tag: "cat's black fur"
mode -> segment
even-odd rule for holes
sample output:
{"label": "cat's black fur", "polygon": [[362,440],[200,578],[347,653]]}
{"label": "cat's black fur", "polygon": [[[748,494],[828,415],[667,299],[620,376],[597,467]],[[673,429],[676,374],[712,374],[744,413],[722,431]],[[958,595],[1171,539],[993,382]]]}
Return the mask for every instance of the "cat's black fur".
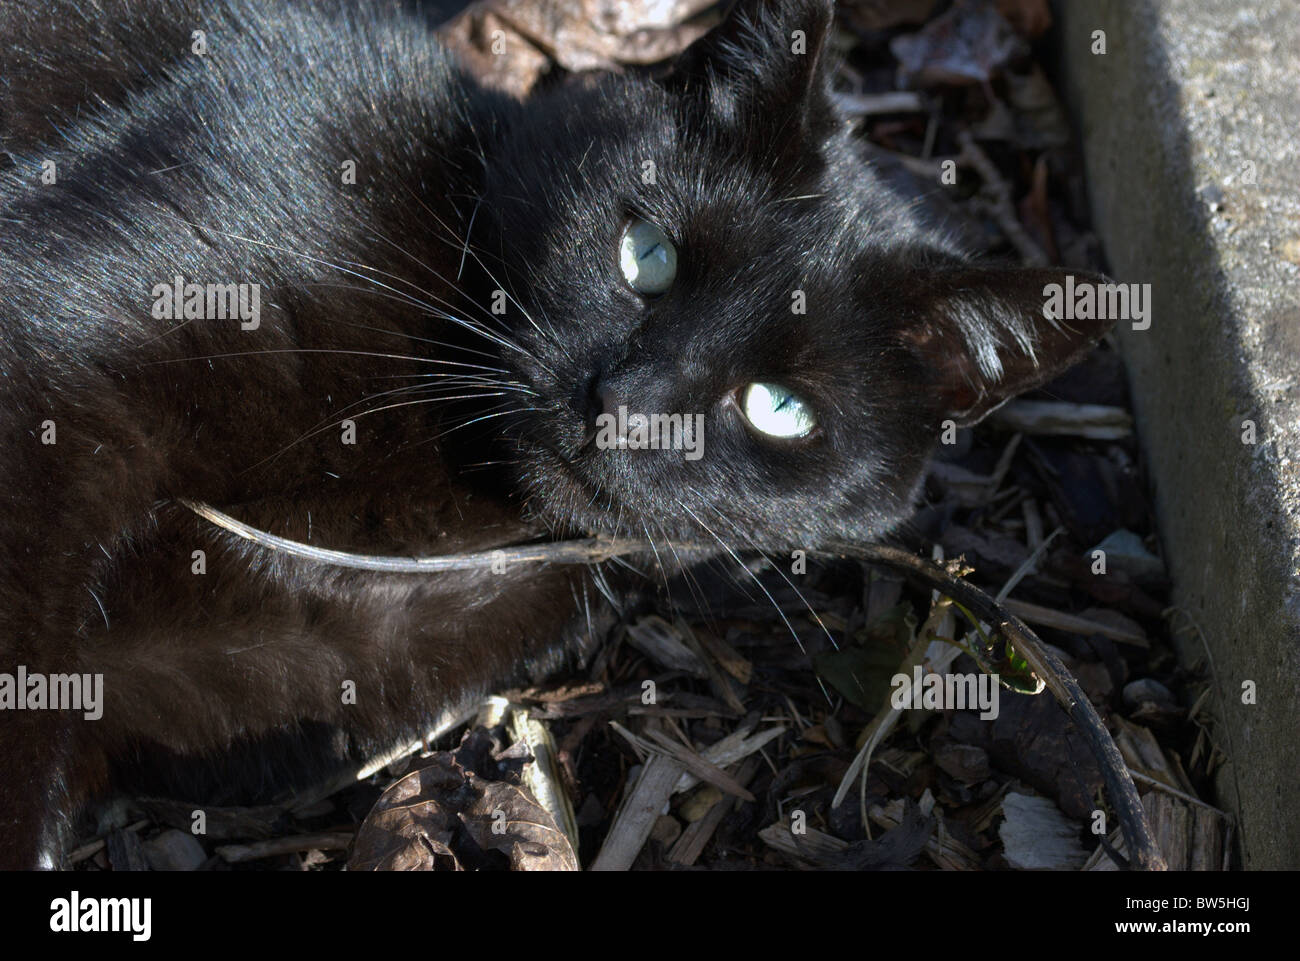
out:
{"label": "cat's black fur", "polygon": [[[55,865],[77,810],[115,789],[140,790],[196,759],[232,800],[279,789],[423,731],[435,715],[475,694],[553,668],[600,613],[591,573],[576,568],[423,577],[340,571],[286,559],[220,532],[174,503],[181,497],[214,503],[251,524],[318,545],[369,553],[430,554],[596,530],[778,550],[882,535],[907,515],[943,418],[968,423],[1077,358],[1101,333],[1042,322],[1042,288],[1063,272],[971,265],[867,168],[825,92],[830,1],[744,2],[663,79],[612,77],[545,90],[521,107],[461,77],[407,4],[43,0],[0,8],[0,146],[14,161],[0,176],[0,671],[103,673],[103,719],[56,711],[0,711],[0,862]],[[693,462],[672,451],[598,450],[591,442],[592,419],[613,397],[635,410],[705,414],[705,456]],[[150,290],[178,274],[197,282],[262,284],[261,327],[246,331],[234,320],[157,321]],[[618,272],[618,235],[632,213],[658,224],[677,244],[680,270],[669,292],[649,300],[631,291]],[[766,441],[745,425],[733,396],[753,380],[793,386],[816,408],[820,429],[807,441]],[[357,443],[341,443],[340,420],[355,417]],[[191,53],[193,30],[204,30],[209,53]],[[793,31],[805,31],[807,53],[791,53]],[[342,704],[343,682],[356,682],[357,704]],[[44,160],[54,160],[56,183],[41,183]],[[496,290],[505,290],[506,313],[491,313]],[[356,184],[342,182],[346,160],[356,161]],[[381,394],[430,381],[440,389]],[[161,786],[197,793],[202,781]]]}

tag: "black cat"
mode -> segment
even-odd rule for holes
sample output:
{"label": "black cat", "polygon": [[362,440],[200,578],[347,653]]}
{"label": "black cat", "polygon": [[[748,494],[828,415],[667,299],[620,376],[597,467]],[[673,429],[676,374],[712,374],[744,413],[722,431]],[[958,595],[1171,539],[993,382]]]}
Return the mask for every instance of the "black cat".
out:
{"label": "black cat", "polygon": [[[56,867],[77,811],[112,790],[170,790],[190,799],[218,782],[230,798],[284,787],[426,730],[432,717],[492,687],[544,672],[595,631],[609,588],[589,569],[520,567],[500,573],[389,575],[325,568],[254,547],[197,518],[176,499],[207,501],[255,526],[324,547],[381,554],[427,555],[598,531],[649,538],[662,559],[683,539],[725,550],[812,548],[831,540],[877,538],[907,516],[943,420],[969,423],[1078,358],[1103,331],[1043,321],[1044,288],[1063,272],[972,265],[866,166],[826,92],[831,0],[744,2],[660,79],[610,76],[542,91],[522,106],[481,89],[457,71],[407,4],[61,0],[0,10],[0,145],[13,159],[0,182],[0,673],[15,678],[0,706],[0,862]],[[101,713],[31,708],[33,689],[16,690],[19,669],[29,678],[72,673],[103,677]],[[650,445],[639,413],[665,428]]]}

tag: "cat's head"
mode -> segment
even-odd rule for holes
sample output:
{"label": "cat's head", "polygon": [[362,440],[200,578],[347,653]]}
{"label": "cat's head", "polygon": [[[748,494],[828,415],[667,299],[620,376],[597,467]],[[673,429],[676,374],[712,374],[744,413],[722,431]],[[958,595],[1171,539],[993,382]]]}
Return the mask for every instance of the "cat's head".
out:
{"label": "cat's head", "polygon": [[[510,297],[505,319],[528,356],[507,351],[505,359],[536,394],[518,432],[520,474],[533,508],[560,527],[710,540],[710,532],[733,546],[809,547],[840,539],[876,537],[907,516],[945,419],[972,424],[1012,395],[1041,383],[1085,353],[1108,324],[1043,320],[1045,285],[1064,281],[1065,270],[974,265],[919,219],[910,201],[894,192],[867,167],[827,92],[830,1],[741,2],[725,22],[686,52],[666,78],[607,78],[533,100],[494,158],[482,207],[492,219],[490,259]],[[640,432],[632,414],[660,415],[659,430]],[[702,437],[671,429],[703,422]]]}

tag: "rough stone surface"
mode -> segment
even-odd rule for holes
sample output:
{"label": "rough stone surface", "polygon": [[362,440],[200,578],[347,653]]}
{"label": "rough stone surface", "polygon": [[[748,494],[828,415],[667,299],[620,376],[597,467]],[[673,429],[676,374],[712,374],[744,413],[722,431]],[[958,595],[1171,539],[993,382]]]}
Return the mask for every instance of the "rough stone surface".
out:
{"label": "rough stone surface", "polygon": [[[1249,868],[1300,868],[1300,531],[1300,5],[1284,0],[1070,0],[1059,4],[1061,72],[1080,125],[1096,223],[1118,280],[1153,284],[1154,307],[1149,331],[1121,330],[1143,443],[1149,458],[1176,603],[1194,616],[1212,653],[1225,723],[1215,737],[1233,759],[1218,775],[1220,798],[1238,812],[1243,856]],[[1192,634],[1183,643],[1184,659],[1205,658],[1201,642]],[[1092,54],[1093,30],[1105,30],[1107,53]],[[1244,681],[1257,684],[1257,704],[1242,704]],[[1243,443],[1244,421],[1255,422],[1255,443]]]}

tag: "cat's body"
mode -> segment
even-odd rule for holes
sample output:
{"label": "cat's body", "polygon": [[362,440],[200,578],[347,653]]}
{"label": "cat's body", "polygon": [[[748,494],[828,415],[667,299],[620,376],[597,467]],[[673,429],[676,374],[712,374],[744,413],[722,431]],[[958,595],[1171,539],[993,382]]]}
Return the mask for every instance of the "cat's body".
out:
{"label": "cat's body", "polygon": [[[103,674],[103,718],[88,722],[77,712],[0,710],[0,863],[53,865],[78,807],[115,787],[155,785],[159,756],[207,760],[232,787],[274,789],[422,731],[431,718],[479,691],[542,672],[586,632],[597,593],[584,569],[531,567],[431,577],[339,571],[277,556],[221,532],[175,503],[178,497],[213,503],[250,524],[317,545],[367,553],[425,555],[587,531],[728,542],[734,549],[812,547],[836,538],[878,536],[906,514],[943,417],[971,420],[1079,354],[1100,331],[1035,330],[1032,313],[1053,273],[969,268],[867,173],[822,91],[827,3],[744,4],[757,30],[734,17],[661,84],[629,77],[545,93],[521,108],[456,75],[421,19],[384,5],[292,6],[261,0],[212,4],[150,0],[107,11],[7,13],[9,30],[26,17],[31,36],[0,35],[0,69],[35,95],[19,103],[7,89],[0,133],[17,163],[0,180],[0,672]],[[622,403],[636,411],[704,412],[706,457],[593,446],[593,417]],[[671,235],[680,261],[668,291],[644,297],[618,277],[620,232],[632,216]],[[259,286],[257,320],[158,318],[158,290],[175,280]],[[817,410],[816,429],[798,438],[758,437],[736,391],[752,381],[784,383]],[[252,744],[261,763],[223,772],[221,758]],[[810,53],[792,56],[784,39],[804,29]]]}
{"label": "cat's body", "polygon": [[[455,487],[433,438],[453,425],[439,403],[369,410],[433,395],[408,392],[366,401],[368,394],[422,383],[418,375],[475,370],[401,359],[439,356],[415,338],[469,341],[416,305],[466,311],[450,284],[460,271],[467,202],[481,187],[476,132],[493,114],[466,115],[439,50],[419,23],[358,17],[355,32],[308,32],[312,20],[283,16],[273,35],[282,48],[310,55],[310,71],[286,58],[277,71],[261,72],[249,41],[204,18],[213,54],[185,62],[190,30],[177,31],[177,82],[145,88],[59,149],[19,157],[55,161],[57,184],[44,185],[21,166],[7,175],[5,286],[3,571],[4,671],[104,674],[104,715],[96,722],[65,712],[6,713],[0,721],[0,753],[6,758],[0,848],[21,864],[54,847],[35,827],[59,828],[70,803],[107,789],[114,764],[154,748],[219,759],[238,739],[283,733],[287,745],[245,776],[266,790],[323,768],[288,739],[294,725],[333,722],[352,733],[355,751],[373,750],[411,735],[463,694],[530,673],[560,641],[585,589],[572,570],[523,569],[485,576],[385,577],[311,567],[254,550],[166,500],[179,495],[229,506],[244,521],[316,544],[371,553],[430,554],[507,544],[537,536],[484,470]],[[155,320],[150,289],[180,273],[187,282],[262,283],[261,323],[245,331],[238,320]],[[399,265],[403,279],[324,264]],[[384,107],[373,102],[386,77],[407,81]],[[357,185],[343,185],[343,161],[357,161]],[[341,442],[346,416],[355,418],[356,444]],[[41,422],[55,424],[55,444],[40,445]],[[356,705],[342,705],[346,680],[357,685]],[[444,350],[452,358],[492,366],[490,359]],[[303,311],[303,295],[329,309]],[[465,386],[441,394],[487,393]]]}

